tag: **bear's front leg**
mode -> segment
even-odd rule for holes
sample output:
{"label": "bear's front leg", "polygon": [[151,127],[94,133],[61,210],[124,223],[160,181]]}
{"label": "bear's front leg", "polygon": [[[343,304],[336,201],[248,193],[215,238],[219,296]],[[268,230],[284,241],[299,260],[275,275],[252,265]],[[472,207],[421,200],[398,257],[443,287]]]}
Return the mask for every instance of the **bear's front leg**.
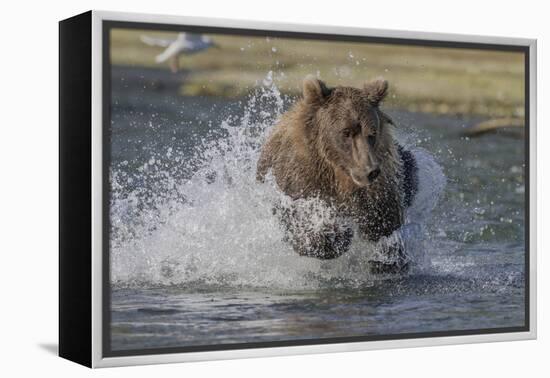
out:
{"label": "bear's front leg", "polygon": [[353,231],[348,227],[344,227],[334,224],[325,226],[322,231],[314,231],[310,230],[303,232],[293,233],[291,237],[291,243],[295,251],[299,254],[303,256],[313,257],[321,259],[333,259],[339,257],[349,249],[353,236]]}
{"label": "bear's front leg", "polygon": [[377,247],[377,252],[369,262],[370,270],[371,274],[400,274],[407,273],[409,269],[410,258],[406,255],[405,246],[401,238],[396,235],[380,239]]}
{"label": "bear's front leg", "polygon": [[278,216],[285,233],[285,240],[291,244],[295,252],[302,256],[313,257],[321,259],[333,259],[339,257],[348,250],[351,244],[353,236],[353,231],[349,225],[341,219],[335,216],[327,216],[326,212],[327,208],[317,203],[311,203],[301,204],[294,203],[284,206],[280,204],[274,207],[274,214]]}

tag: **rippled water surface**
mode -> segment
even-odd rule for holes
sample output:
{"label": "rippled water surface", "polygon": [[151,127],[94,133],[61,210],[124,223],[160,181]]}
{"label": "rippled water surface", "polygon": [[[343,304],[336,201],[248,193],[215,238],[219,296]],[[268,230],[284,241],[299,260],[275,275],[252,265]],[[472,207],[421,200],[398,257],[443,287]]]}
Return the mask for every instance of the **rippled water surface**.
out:
{"label": "rippled water surface", "polygon": [[282,97],[269,81],[252,97],[238,100],[161,96],[129,96],[115,90],[112,101],[111,230],[110,245],[112,350],[125,350],[268,341],[513,327],[524,326],[524,140],[499,133],[468,140],[460,135],[462,129],[480,120],[467,118],[426,115],[387,109],[398,125],[397,139],[414,152],[420,167],[421,189],[407,216],[407,224],[398,233],[416,263],[406,276],[371,276],[368,271],[368,259],[380,248],[355,237],[349,252],[336,260],[324,261],[297,256],[284,241],[282,229],[272,211],[273,203],[286,200],[271,180],[259,185],[255,180],[255,166],[261,144],[277,116],[293,101]]}

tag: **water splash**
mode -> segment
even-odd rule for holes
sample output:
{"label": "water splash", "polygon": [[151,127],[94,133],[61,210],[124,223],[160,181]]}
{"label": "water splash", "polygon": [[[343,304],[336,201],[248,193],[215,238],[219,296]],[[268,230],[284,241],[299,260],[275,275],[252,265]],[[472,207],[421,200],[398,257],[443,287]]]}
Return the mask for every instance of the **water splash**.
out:
{"label": "water splash", "polygon": [[[273,214],[273,204],[288,202],[288,198],[277,189],[273,179],[269,176],[264,184],[256,183],[255,174],[260,148],[275,121],[284,112],[286,102],[274,84],[270,73],[255,94],[249,97],[242,115],[229,117],[209,137],[202,140],[192,154],[183,154],[171,147],[154,153],[147,162],[135,169],[128,169],[128,161],[111,168],[111,281],[118,286],[157,286],[162,285],[253,287],[266,287],[287,290],[315,289],[327,285],[331,287],[368,286],[374,282],[368,271],[368,261],[372,255],[380,251],[380,246],[354,237],[350,250],[338,259],[326,261],[298,256],[284,239],[284,231],[277,216]],[[439,166],[426,150],[413,150],[418,161],[421,185],[417,197],[407,215],[407,224],[389,238],[400,238],[420,268],[425,265],[424,224],[444,187],[445,178]],[[313,200],[305,205],[317,209],[318,222],[322,222],[328,211]]]}

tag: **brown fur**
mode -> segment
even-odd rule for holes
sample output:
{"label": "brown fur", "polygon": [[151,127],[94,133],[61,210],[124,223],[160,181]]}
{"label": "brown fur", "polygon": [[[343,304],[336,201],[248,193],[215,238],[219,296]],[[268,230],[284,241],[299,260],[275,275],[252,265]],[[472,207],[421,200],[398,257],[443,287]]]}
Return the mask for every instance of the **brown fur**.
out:
{"label": "brown fur", "polygon": [[[304,81],[303,98],[281,117],[262,149],[257,166],[257,180],[262,181],[270,169],[278,185],[284,193],[295,199],[317,197],[336,207],[342,216],[351,217],[366,238],[376,241],[383,236],[388,236],[403,223],[403,201],[401,191],[402,165],[393,136],[391,119],[379,109],[379,105],[386,95],[388,86],[386,81],[378,80],[365,84],[364,88],[338,87],[330,89],[320,80],[308,76]],[[311,250],[325,247],[314,244],[310,249],[292,243],[300,254],[329,258],[339,256],[343,251],[322,252]],[[380,174],[372,180],[368,174],[377,169]],[[339,230],[335,224],[331,229]]]}

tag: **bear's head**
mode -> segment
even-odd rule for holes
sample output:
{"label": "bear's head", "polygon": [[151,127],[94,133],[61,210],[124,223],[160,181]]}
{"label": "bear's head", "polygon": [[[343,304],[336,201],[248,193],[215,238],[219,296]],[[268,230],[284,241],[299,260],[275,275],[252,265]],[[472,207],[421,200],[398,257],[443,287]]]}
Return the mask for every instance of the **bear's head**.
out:
{"label": "bear's head", "polygon": [[350,87],[339,86],[332,88],[327,87],[323,81],[309,75],[303,82],[303,102],[309,114],[309,128],[321,157],[331,165],[335,170],[348,176],[356,186],[365,187],[373,184],[384,171],[390,167],[395,155],[395,147],[391,130],[392,120],[379,109],[380,102],[387,96],[388,84],[386,80],[380,79],[368,82],[361,89]]}

